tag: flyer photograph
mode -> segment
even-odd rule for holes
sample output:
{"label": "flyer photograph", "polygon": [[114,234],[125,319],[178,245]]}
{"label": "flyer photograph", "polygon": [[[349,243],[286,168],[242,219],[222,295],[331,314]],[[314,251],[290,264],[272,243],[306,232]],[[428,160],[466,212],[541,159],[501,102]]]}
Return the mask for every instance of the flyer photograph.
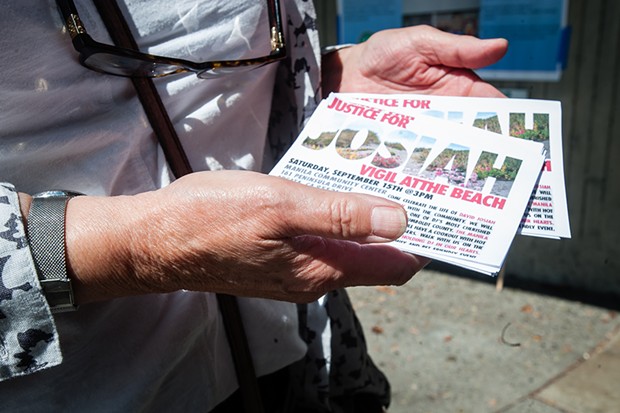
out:
{"label": "flyer photograph", "polygon": [[321,103],[297,139],[270,174],[312,186],[335,191],[365,193],[390,199],[403,205],[408,213],[408,227],[405,234],[392,244],[399,249],[488,274],[499,272],[519,225],[545,161],[544,144],[500,135],[480,129],[422,114],[412,115],[401,108],[389,108],[372,102],[362,101],[341,95],[332,94]]}
{"label": "flyer photograph", "polygon": [[520,225],[519,232],[524,235],[549,238],[571,238],[565,186],[562,139],[561,102],[529,99],[481,98],[420,95],[403,94],[399,95],[369,95],[357,94],[348,96],[376,103],[391,108],[402,108],[412,115],[423,114],[464,124],[507,136],[544,143],[547,155],[540,180],[536,186],[531,201]]}

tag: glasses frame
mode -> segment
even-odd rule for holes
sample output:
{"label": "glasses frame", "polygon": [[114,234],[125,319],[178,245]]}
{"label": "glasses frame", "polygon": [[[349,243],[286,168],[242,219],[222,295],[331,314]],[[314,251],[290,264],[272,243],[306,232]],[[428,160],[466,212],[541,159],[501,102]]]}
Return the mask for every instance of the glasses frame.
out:
{"label": "glasses frame", "polygon": [[[126,77],[149,77],[156,78],[181,73],[194,72],[199,77],[206,72],[219,69],[247,67],[259,67],[285,58],[287,53],[281,16],[279,0],[267,0],[270,31],[270,42],[271,50],[270,54],[262,57],[233,60],[221,60],[202,62],[197,62],[145,53],[138,51],[97,42],[89,35],[81,21],[73,0],[56,0],[61,15],[66,28],[71,37],[74,48],[79,54],[80,63],[89,69],[108,74]],[[100,53],[104,53],[148,64],[173,66],[177,69],[165,73],[145,72],[126,74],[109,71],[86,63],[89,57]]]}

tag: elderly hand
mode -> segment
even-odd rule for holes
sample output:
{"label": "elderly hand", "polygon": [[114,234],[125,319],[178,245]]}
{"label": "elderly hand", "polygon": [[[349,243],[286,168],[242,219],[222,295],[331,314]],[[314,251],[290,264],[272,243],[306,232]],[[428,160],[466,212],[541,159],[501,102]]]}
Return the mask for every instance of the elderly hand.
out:
{"label": "elderly hand", "polygon": [[133,196],[113,197],[78,197],[71,200],[67,209],[67,260],[75,285],[77,301],[81,303],[127,295],[173,291],[181,289],[207,291],[308,303],[333,289],[355,285],[404,284],[429,261],[380,243],[396,239],[406,230],[406,212],[397,204],[380,198],[358,194],[345,194],[316,189],[279,178],[248,172],[223,171],[191,174],[160,190]]}
{"label": "elderly hand", "polygon": [[330,91],[343,92],[389,93],[414,93],[461,96],[499,97],[503,96],[497,89],[481,80],[471,69],[481,68],[496,62],[504,55],[507,49],[507,41],[503,39],[493,39],[483,40],[469,36],[449,34],[428,26],[416,26],[406,28],[381,31],[370,37],[366,42],[325,55],[323,63],[323,89],[325,97]]}

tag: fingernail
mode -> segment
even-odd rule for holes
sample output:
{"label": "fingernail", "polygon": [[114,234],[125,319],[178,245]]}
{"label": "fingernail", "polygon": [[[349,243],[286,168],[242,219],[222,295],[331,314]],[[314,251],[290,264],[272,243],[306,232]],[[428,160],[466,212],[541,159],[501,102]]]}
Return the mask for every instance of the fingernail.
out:
{"label": "fingernail", "polygon": [[407,223],[406,215],[401,209],[392,207],[375,207],[372,212],[371,219],[372,230],[374,235],[380,237],[388,239],[395,239],[402,235],[406,229]]}

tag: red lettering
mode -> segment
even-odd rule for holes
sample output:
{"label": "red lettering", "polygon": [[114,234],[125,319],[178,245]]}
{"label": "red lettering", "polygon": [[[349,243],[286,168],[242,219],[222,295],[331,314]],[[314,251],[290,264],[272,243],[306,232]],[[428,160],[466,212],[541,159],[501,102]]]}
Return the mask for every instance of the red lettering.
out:
{"label": "red lettering", "polygon": [[430,109],[430,100],[409,99],[405,99],[403,102],[403,107],[407,107],[423,109]]}
{"label": "red lettering", "polygon": [[469,190],[464,190],[460,188],[454,188],[450,194],[451,197],[478,204],[497,209],[503,209],[507,200],[504,198],[497,197],[493,195],[487,195],[485,196],[481,193]]}
{"label": "red lettering", "polygon": [[362,164],[361,169],[361,175],[372,174],[372,172],[377,168],[374,168],[374,167]]}

